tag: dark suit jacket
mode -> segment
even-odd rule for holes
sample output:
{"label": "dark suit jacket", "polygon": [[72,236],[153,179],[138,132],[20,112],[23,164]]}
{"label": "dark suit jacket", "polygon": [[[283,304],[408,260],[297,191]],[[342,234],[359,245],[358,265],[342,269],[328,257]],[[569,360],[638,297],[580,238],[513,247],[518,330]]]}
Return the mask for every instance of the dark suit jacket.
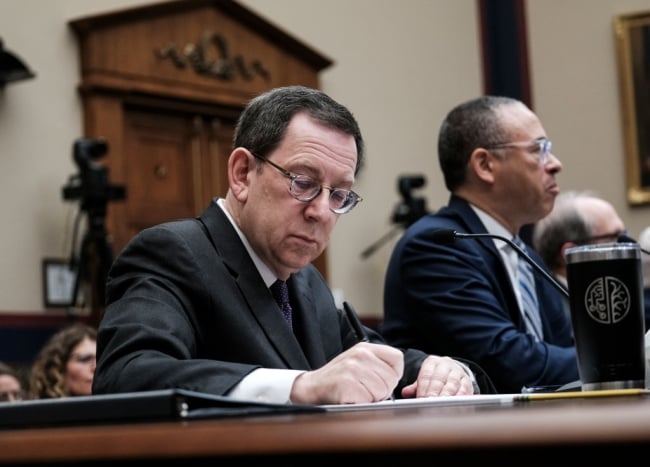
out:
{"label": "dark suit jacket", "polygon": [[[384,292],[384,321],[381,330],[387,341],[395,345],[422,349],[426,352],[459,356],[475,361],[487,372],[499,392],[520,392],[524,386],[562,385],[579,379],[577,363],[570,320],[563,311],[560,294],[535,271],[536,289],[540,304],[545,343],[536,343],[525,331],[515,293],[500,255],[491,238],[460,239],[451,245],[436,244],[432,239],[432,232],[437,229],[451,229],[465,233],[487,233],[485,227],[466,201],[453,195],[447,207],[423,217],[407,229],[394,250],[388,266]],[[531,249],[527,250],[539,263],[543,262]]]}
{"label": "dark suit jacket", "polygon": [[[132,240],[114,262],[107,283],[107,305],[100,325],[97,344],[98,359],[93,388],[94,394],[176,388],[225,395],[250,372],[259,367],[282,369],[312,370],[320,367],[357,342],[354,333],[337,307],[326,283],[316,268],[310,265],[292,276],[288,282],[293,310],[295,335],[288,327],[277,305],[232,226],[219,206],[214,201],[199,218],[176,221],[144,230]],[[405,375],[398,388],[414,381],[425,353],[415,350],[405,350]],[[383,342],[377,333],[367,329],[372,341]]]}

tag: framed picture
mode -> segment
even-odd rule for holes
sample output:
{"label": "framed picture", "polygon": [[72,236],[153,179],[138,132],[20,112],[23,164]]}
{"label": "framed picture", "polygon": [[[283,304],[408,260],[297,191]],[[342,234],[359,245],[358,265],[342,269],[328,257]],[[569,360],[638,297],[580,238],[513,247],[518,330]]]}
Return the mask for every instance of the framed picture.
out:
{"label": "framed picture", "polygon": [[67,260],[54,258],[45,258],[42,263],[43,279],[43,293],[44,305],[46,308],[59,307],[69,307],[74,305],[74,290],[77,278],[77,269],[71,267]]}
{"label": "framed picture", "polygon": [[628,204],[633,205],[650,204],[650,11],[639,13],[615,16],[614,25],[618,64],[624,144]]}

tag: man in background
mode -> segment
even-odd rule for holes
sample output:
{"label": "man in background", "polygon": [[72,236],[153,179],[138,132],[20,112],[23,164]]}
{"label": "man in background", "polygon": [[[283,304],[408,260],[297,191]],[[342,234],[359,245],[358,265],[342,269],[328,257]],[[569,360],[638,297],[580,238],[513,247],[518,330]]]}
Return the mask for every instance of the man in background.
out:
{"label": "man in background", "polygon": [[[557,198],[553,210],[545,217],[536,223],[533,229],[533,245],[553,274],[556,279],[566,287],[567,283],[567,266],[565,251],[569,248],[582,245],[602,243],[617,243],[619,235],[625,233],[625,226],[612,204],[601,198],[591,191],[569,191],[561,193]],[[564,303],[565,312],[570,316],[569,300],[565,298]]]}
{"label": "man in background", "polygon": [[[579,377],[571,323],[563,311],[561,294],[521,259],[507,242],[491,238],[464,239],[445,245],[436,232],[442,229],[465,233],[498,235],[517,242],[521,227],[538,221],[550,212],[559,190],[555,177],[562,167],[560,161],[551,153],[551,144],[538,117],[522,102],[507,97],[484,96],[460,104],[448,113],[441,126],[438,143],[438,155],[446,186],[451,193],[448,205],[434,213],[424,216],[407,229],[395,247],[387,269],[384,293],[384,312],[383,335],[392,345],[420,348],[426,352],[443,353],[473,360],[485,369],[499,392],[516,393],[524,388],[558,386],[577,381]],[[541,259],[529,250],[529,254],[540,264]]]}
{"label": "man in background", "polygon": [[24,394],[23,384],[16,370],[10,365],[0,361],[0,402],[14,402],[23,400]]}

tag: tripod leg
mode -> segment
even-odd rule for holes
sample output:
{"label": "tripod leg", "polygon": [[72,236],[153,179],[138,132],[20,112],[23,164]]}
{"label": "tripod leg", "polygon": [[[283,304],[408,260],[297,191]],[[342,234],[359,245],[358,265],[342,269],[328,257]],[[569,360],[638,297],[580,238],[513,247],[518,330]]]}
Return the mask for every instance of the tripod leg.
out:
{"label": "tripod leg", "polygon": [[[88,273],[87,265],[88,261],[88,247],[90,240],[87,232],[83,238],[80,250],[80,256],[76,265],[77,267],[77,271],[72,298],[72,306],[80,308],[84,306],[86,300],[79,301],[79,291],[84,287],[87,282],[86,276]],[[74,266],[74,260],[72,263]]]}
{"label": "tripod leg", "polygon": [[368,257],[389,240],[398,233],[402,229],[401,225],[396,225],[388,232],[381,237],[381,238],[364,250],[362,251],[361,256],[362,259],[366,259]]}

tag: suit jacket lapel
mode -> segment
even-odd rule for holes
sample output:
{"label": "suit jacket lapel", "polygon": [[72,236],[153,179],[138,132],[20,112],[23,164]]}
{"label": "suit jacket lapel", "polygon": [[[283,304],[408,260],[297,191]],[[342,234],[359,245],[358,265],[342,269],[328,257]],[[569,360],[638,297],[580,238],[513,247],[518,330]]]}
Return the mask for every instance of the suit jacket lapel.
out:
{"label": "suit jacket lapel", "polygon": [[[511,284],[509,276],[500,254],[491,238],[478,238],[474,240],[461,240],[464,241],[477,241],[485,251],[489,253],[493,271],[497,274],[500,283],[507,284],[510,286],[502,289],[507,303],[509,315],[515,323],[520,323],[522,319],[514,289]],[[485,227],[468,202],[461,198],[453,195],[450,199],[449,206],[456,214],[459,222],[468,233],[488,233]]]}
{"label": "suit jacket lapel", "polygon": [[220,207],[214,201],[200,217],[207,229],[212,243],[216,251],[232,274],[247,305],[247,309],[241,310],[242,320],[248,317],[249,325],[259,326],[271,345],[286,364],[287,368],[296,369],[309,369],[309,365],[297,339],[284,320],[279,307],[263,281],[239,237]]}

